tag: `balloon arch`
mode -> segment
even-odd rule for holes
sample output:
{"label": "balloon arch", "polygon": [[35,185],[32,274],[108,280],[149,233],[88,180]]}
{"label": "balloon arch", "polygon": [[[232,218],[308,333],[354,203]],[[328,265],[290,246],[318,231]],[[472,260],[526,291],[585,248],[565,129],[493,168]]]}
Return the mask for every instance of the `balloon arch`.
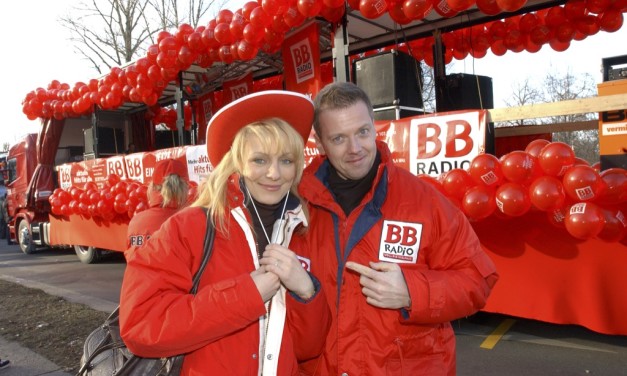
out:
{"label": "balloon arch", "polygon": [[[158,34],[157,43],[150,46],[146,55],[125,68],[115,67],[101,79],[93,79],[71,85],[54,80],[45,88],[38,88],[28,93],[23,101],[23,112],[29,119],[74,117],[91,114],[95,105],[106,110],[116,109],[126,102],[135,102],[155,106],[168,83],[177,80],[178,73],[186,70],[193,64],[207,69],[217,62],[226,64],[254,59],[260,51],[268,53],[278,52],[287,32],[313,17],[323,18],[331,23],[337,23],[347,11],[343,0],[261,0],[248,2],[235,12],[224,9],[205,26],[194,28],[184,23],[174,32],[163,31]],[[537,52],[547,43],[554,51],[565,51],[572,41],[581,40],[600,31],[615,32],[622,27],[627,6],[627,0],[571,0],[562,5],[456,30],[442,34],[445,63],[463,59],[470,55],[476,58],[484,57],[488,51],[499,56],[508,52]],[[519,10],[526,4],[525,0],[350,0],[348,4],[366,18],[375,19],[386,13],[399,25],[421,20],[433,12],[447,18],[453,17],[473,6],[486,15],[491,16]],[[394,46],[411,54],[416,58],[433,67],[433,36]]]}

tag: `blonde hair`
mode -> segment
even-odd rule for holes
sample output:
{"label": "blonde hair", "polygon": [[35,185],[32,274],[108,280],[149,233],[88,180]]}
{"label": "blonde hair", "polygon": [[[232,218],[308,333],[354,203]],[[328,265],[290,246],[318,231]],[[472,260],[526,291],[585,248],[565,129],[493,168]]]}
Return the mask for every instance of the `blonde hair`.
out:
{"label": "blonde hair", "polygon": [[152,189],[160,192],[162,199],[161,207],[168,207],[173,201],[177,208],[181,208],[187,203],[188,199],[189,186],[187,182],[177,174],[171,174],[163,178],[162,184],[158,185],[152,185]]}
{"label": "blonde hair", "polygon": [[278,118],[273,118],[255,122],[242,128],[236,135],[229,151],[225,154],[220,162],[210,174],[200,188],[199,196],[192,206],[207,207],[215,227],[224,232],[226,229],[228,178],[235,173],[241,174],[245,173],[247,145],[249,139],[255,137],[261,144],[264,151],[268,153],[274,152],[289,153],[295,158],[296,176],[289,192],[300,200],[297,190],[304,168],[304,142],[299,133],[283,120]]}

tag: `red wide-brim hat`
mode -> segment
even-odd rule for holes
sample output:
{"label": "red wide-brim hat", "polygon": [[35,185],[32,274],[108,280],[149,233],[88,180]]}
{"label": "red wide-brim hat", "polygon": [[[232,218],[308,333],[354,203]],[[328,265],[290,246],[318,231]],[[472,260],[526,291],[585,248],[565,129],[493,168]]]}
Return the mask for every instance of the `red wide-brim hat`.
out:
{"label": "red wide-brim hat", "polygon": [[314,108],[313,103],[308,96],[296,92],[277,90],[268,90],[249,94],[226,105],[213,115],[209,121],[207,127],[206,139],[208,156],[210,162],[213,167],[217,166],[223,157],[229,150],[238,131],[251,123],[271,118],[279,118],[290,124],[301,136],[306,143],[312,129]]}

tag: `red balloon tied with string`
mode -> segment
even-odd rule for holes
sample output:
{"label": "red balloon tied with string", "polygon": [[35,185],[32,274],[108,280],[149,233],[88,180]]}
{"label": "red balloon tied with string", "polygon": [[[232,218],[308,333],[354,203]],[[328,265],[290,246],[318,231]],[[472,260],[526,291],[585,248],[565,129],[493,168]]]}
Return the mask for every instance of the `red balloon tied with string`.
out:
{"label": "red balloon tied with string", "polygon": [[567,213],[564,221],[566,229],[573,237],[584,240],[596,237],[603,229],[605,222],[605,218],[601,208],[595,204],[590,202],[580,202],[571,206]]}

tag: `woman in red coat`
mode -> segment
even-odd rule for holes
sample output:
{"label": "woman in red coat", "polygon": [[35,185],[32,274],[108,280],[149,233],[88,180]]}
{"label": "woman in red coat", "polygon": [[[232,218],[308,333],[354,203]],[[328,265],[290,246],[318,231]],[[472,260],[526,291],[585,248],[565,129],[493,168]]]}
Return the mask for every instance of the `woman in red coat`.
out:
{"label": "woman in red coat", "polygon": [[125,255],[137,248],[143,246],[151,235],[171,216],[186,205],[188,198],[189,185],[188,182],[188,173],[186,165],[181,161],[173,159],[165,159],[157,162],[152,176],[152,181],[149,186],[148,191],[148,198],[149,208],[134,215],[129,224],[127,231],[127,249]]}
{"label": "woman in red coat", "polygon": [[[121,293],[120,320],[122,337],[130,350],[143,357],[163,357],[186,353],[182,374],[187,375],[298,375],[298,363],[316,357],[321,353],[330,323],[330,311],[319,282],[289,248],[292,236],[308,224],[308,218],[297,192],[304,165],[304,140],[309,136],[313,117],[313,105],[309,97],[284,91],[265,91],[244,97],[224,107],[209,122],[207,133],[208,157],[214,169],[202,187],[199,198],[194,204],[170,217],[142,248],[137,249],[128,259]],[[204,272],[196,295],[189,294],[193,275],[200,265],[207,217],[203,208],[207,208],[209,217],[216,229],[213,254]]]}

